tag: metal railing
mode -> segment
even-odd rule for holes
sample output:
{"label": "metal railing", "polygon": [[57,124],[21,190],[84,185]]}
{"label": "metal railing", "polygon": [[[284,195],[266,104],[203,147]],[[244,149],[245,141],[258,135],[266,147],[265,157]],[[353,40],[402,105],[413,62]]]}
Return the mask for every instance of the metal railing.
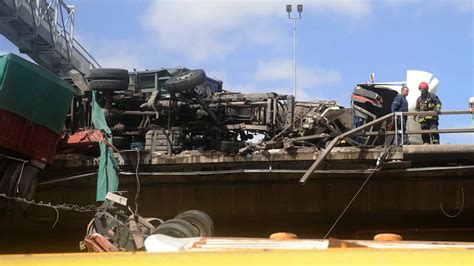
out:
{"label": "metal railing", "polygon": [[403,134],[421,134],[444,133],[474,133],[474,128],[455,128],[449,129],[423,130],[403,131],[403,122],[401,124],[402,130],[399,130],[397,125],[395,131],[362,132],[366,129],[386,121],[395,121],[395,125],[397,124],[395,120],[397,116],[403,121],[402,116],[414,116],[423,117],[427,116],[448,115],[473,114],[474,111],[447,111],[441,112],[425,111],[423,112],[405,112],[391,113],[376,119],[359,127],[353,129],[337,136],[333,139],[322,153],[305,173],[299,182],[303,184],[313,175],[315,171],[328,155],[333,148],[343,140],[353,136],[367,136],[392,135],[401,134],[402,143],[403,145]]}

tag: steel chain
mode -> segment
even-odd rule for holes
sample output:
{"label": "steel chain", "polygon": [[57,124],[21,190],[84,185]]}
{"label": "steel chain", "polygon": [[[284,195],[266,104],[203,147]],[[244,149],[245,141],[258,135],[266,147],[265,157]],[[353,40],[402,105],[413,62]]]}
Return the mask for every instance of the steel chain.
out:
{"label": "steel chain", "polygon": [[42,201],[37,202],[34,200],[28,200],[24,198],[23,198],[8,196],[5,194],[0,194],[0,197],[10,200],[14,200],[14,201],[31,205],[46,207],[52,208],[56,210],[63,210],[79,212],[83,213],[86,212],[96,212],[99,207],[99,206],[94,205],[92,204],[84,206],[80,206],[75,204],[70,204],[66,203],[53,205],[52,203],[48,202],[49,203],[45,203]]}

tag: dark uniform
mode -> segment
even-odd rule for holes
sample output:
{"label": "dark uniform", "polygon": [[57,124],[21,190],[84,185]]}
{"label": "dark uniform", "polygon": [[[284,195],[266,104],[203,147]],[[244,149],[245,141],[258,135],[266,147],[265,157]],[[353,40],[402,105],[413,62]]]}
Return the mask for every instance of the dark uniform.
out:
{"label": "dark uniform", "polygon": [[[405,96],[398,94],[394,99],[391,106],[391,111],[392,113],[399,112],[408,112],[408,101],[407,101]],[[400,130],[406,131],[406,126],[407,118],[404,114],[403,118],[403,128]],[[407,134],[403,134],[403,143],[405,144],[409,144],[409,139]],[[398,133],[396,136],[397,138],[397,142],[401,144],[401,137]],[[400,129],[402,125],[401,126],[401,121],[397,120],[397,125],[398,129]]]}
{"label": "dark uniform", "polygon": [[[416,107],[416,111],[434,111],[438,112],[441,111],[442,104],[438,97],[435,94],[427,92],[426,94],[422,94],[417,100]],[[434,116],[420,116],[418,122],[420,123],[421,129],[425,130],[432,129],[438,129],[438,116],[436,115]],[[434,133],[432,134],[422,134],[423,143],[434,144],[439,144],[440,142],[439,133]]]}

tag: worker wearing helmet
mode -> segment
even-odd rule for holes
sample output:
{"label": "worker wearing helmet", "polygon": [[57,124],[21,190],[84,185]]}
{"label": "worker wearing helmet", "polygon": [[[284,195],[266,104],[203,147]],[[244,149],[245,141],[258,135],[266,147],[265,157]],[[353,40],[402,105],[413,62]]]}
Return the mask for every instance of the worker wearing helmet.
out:
{"label": "worker wearing helmet", "polygon": [[[416,111],[434,111],[438,114],[441,110],[442,104],[438,97],[433,93],[429,93],[429,85],[425,82],[421,82],[419,85],[419,89],[421,92],[421,96],[418,97],[416,105]],[[420,123],[421,129],[425,130],[429,130],[438,129],[438,115],[430,115],[428,116],[419,116],[418,122]],[[422,134],[423,143],[428,144],[430,143],[435,144],[439,144],[440,142],[438,133],[433,133],[431,134]]]}

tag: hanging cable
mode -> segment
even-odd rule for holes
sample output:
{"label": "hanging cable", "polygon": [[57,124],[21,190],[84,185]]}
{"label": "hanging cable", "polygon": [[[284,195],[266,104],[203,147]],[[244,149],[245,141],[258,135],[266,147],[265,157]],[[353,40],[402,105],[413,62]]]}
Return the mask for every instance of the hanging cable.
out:
{"label": "hanging cable", "polygon": [[50,207],[53,208],[56,212],[56,217],[55,221],[52,226],[51,229],[54,229],[56,225],[59,220],[59,210],[55,207]]}
{"label": "hanging cable", "polygon": [[22,177],[25,165],[27,162],[28,161],[24,161],[22,164],[18,179],[15,187],[16,193],[20,193],[19,191],[19,187]]}
{"label": "hanging cable", "polygon": [[341,219],[357,197],[371,178],[374,173],[379,169],[381,168],[381,163],[390,158],[393,154],[391,154],[391,150],[394,149],[396,150],[399,146],[399,145],[396,146],[384,146],[384,150],[381,154],[377,160],[375,168],[374,167],[372,171],[359,188],[358,190],[345,207],[336,220],[325,235],[323,239],[326,239],[338,223],[340,219]]}
{"label": "hanging cable", "polygon": [[452,215],[448,214],[444,209],[442,203],[440,203],[440,208],[444,215],[450,218],[454,218],[460,215],[464,208],[464,205],[465,201],[463,188],[461,185],[461,195],[462,201],[461,206],[459,210],[456,214]]}
{"label": "hanging cable", "polygon": [[340,214],[336,220],[328,231],[325,235],[323,239],[326,239],[328,236],[332,231],[342,217],[349,208],[353,202],[357,197],[359,194],[363,189],[370,179],[377,169],[378,168],[374,168],[370,174],[365,180],[356,193],[349,202],[344,209]]}
{"label": "hanging cable", "polygon": [[138,199],[140,192],[141,187],[140,183],[138,169],[139,171],[140,157],[140,153],[138,148],[136,149],[137,153],[137,161],[135,171],[136,182],[137,186],[137,190],[135,196],[134,205],[135,203],[135,214],[138,214]]}

